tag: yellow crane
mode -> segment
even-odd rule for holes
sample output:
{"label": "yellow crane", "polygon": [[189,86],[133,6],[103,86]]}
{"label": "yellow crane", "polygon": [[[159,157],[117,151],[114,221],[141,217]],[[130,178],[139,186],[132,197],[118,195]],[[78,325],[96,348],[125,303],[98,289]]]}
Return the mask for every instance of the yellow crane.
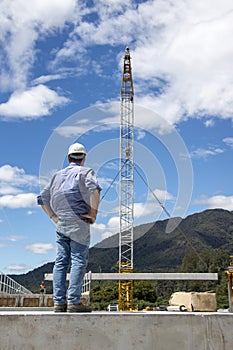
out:
{"label": "yellow crane", "polygon": [[233,312],[233,256],[230,256],[230,265],[228,267],[228,271],[227,269],[226,274],[228,281],[228,292],[229,308],[230,312]]}

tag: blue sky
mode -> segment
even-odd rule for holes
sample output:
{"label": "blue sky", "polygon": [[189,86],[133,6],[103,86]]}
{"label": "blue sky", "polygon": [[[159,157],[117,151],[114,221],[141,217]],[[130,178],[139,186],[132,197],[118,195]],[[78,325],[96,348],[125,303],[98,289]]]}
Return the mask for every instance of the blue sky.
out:
{"label": "blue sky", "polygon": [[[1,134],[0,183],[0,271],[7,273],[24,273],[55,259],[55,233],[53,224],[36,204],[35,197],[54,171],[67,164],[66,154],[69,144],[77,141],[84,143],[88,151],[87,164],[95,169],[104,194],[119,170],[120,89],[124,50],[127,45],[131,52],[135,93],[135,186],[135,225],[167,218],[142,180],[141,175],[155,194],[171,214],[183,217],[210,208],[222,208],[233,211],[232,173],[233,137],[232,127],[233,113],[233,78],[232,74],[233,48],[231,41],[233,30],[233,1],[208,0],[204,1],[178,0],[173,2],[165,0],[135,1],[111,0],[86,1],[68,0],[33,1],[21,0],[11,1],[1,0],[0,23],[0,129]],[[92,227],[92,245],[119,230],[119,191],[118,178],[101,202],[98,219]]]}

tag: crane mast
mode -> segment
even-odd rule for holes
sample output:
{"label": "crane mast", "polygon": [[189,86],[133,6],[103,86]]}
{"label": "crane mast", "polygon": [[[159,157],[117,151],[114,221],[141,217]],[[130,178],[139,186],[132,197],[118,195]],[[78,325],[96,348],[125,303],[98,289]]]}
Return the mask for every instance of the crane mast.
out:
{"label": "crane mast", "polygon": [[[121,94],[121,112],[120,135],[120,222],[119,245],[119,273],[129,273],[133,271],[133,234],[134,212],[134,94],[130,52],[128,46],[125,51],[122,77]],[[133,291],[133,281],[122,280],[118,282],[119,298],[119,311],[132,311]]]}

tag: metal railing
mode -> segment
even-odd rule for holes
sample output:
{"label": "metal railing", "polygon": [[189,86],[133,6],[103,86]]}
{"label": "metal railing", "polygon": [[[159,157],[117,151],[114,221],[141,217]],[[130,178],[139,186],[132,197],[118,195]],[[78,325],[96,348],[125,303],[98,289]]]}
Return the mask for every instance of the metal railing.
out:
{"label": "metal railing", "polygon": [[86,273],[83,280],[82,291],[82,293],[90,293],[91,287],[91,271],[90,271]]}
{"label": "metal railing", "polygon": [[[86,293],[90,292],[91,288],[92,272],[90,271],[86,273],[83,280],[82,291],[82,293]],[[44,280],[47,281],[53,281],[53,274],[51,273],[47,273],[45,274],[44,275]],[[70,277],[70,273],[67,273],[66,278],[67,281],[69,281]]]}
{"label": "metal railing", "polygon": [[1,272],[0,273],[0,294],[32,294],[32,292],[21,285],[5,274]]}

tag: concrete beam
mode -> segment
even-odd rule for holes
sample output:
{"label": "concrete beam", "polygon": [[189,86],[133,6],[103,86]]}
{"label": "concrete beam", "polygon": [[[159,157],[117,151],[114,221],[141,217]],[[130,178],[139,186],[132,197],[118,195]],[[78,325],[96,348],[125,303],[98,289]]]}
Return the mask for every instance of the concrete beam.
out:
{"label": "concrete beam", "polygon": [[164,350],[173,349],[228,350],[233,349],[233,339],[232,334],[233,314],[229,313],[175,312],[121,312],[93,312],[90,314],[55,314],[51,311],[44,312],[26,311],[12,311],[0,312],[0,335],[1,343],[0,348],[6,350],[20,349],[21,350],[39,350],[43,349],[50,350],[62,350],[66,349],[73,350],[81,349],[96,350],[120,350],[124,349],[131,350],[150,350],[155,349]]}
{"label": "concrete beam", "polygon": [[218,280],[218,274],[212,273],[101,273],[91,273],[91,279],[94,280]]}
{"label": "concrete beam", "polygon": [[[92,280],[214,280],[218,280],[218,273],[95,273],[89,272],[86,274],[86,278]],[[53,280],[53,274],[45,274],[44,277],[45,280]],[[67,280],[69,280],[69,274],[67,274]]]}

